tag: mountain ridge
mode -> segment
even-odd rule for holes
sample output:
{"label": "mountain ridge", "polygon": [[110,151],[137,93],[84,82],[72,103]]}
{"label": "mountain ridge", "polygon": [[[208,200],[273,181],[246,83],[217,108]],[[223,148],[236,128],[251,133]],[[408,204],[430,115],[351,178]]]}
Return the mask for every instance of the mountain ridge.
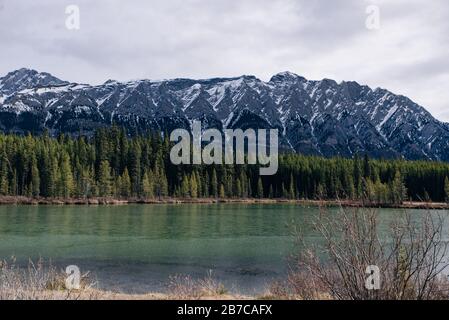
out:
{"label": "mountain ridge", "polygon": [[100,85],[79,84],[61,80],[48,73],[41,73],[31,69],[19,69],[0,78],[0,131],[24,134],[28,132],[39,133],[47,129],[53,134],[63,133],[76,134],[80,132],[90,134],[97,128],[115,124],[124,126],[132,133],[154,130],[170,131],[176,128],[189,129],[194,120],[202,121],[204,128],[242,128],[277,128],[280,132],[280,145],[285,150],[311,155],[352,157],[356,154],[366,154],[378,158],[399,158],[449,161],[449,125],[436,119],[424,108],[405,96],[396,94],[381,88],[374,89],[353,81],[343,81],[339,83],[331,79],[310,80],[289,71],[275,74],[267,83],[251,75],[228,78],[216,78],[196,80],[181,78],[169,80],[137,80],[125,82],[109,80]]}

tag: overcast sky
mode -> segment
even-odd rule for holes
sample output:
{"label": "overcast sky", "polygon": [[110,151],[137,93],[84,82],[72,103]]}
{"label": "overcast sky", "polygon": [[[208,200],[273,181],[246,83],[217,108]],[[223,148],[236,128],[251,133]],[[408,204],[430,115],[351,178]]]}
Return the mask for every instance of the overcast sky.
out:
{"label": "overcast sky", "polygon": [[[310,79],[332,78],[338,81],[353,80],[375,87],[384,87],[396,93],[406,95],[425,107],[441,120],[449,121],[449,6],[447,0],[135,0],[0,0],[0,75],[22,67],[26,67],[48,72],[64,80],[84,83],[99,84],[109,79],[124,81],[133,79],[200,78],[234,76],[250,74],[267,81],[272,75],[282,71],[291,71]],[[80,30],[68,30],[66,26],[66,5],[78,5],[80,12]],[[380,10],[380,28],[372,31],[366,27],[366,8],[376,4]]]}

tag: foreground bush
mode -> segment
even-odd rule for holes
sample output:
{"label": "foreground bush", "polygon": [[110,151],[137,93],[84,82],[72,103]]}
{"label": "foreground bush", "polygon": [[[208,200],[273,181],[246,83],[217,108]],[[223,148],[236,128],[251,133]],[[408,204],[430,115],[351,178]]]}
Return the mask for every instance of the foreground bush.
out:
{"label": "foreground bush", "polygon": [[98,298],[98,291],[88,291],[93,287],[93,283],[88,279],[88,275],[84,275],[81,280],[81,290],[67,290],[65,286],[65,280],[67,276],[64,272],[58,270],[49,263],[47,264],[41,259],[35,263],[29,260],[28,267],[24,268],[17,266],[14,259],[10,261],[0,261],[0,300],[52,300],[54,299],[61,300],[94,299]]}
{"label": "foreground bush", "polygon": [[224,285],[219,282],[212,277],[212,273],[210,271],[205,278],[196,280],[189,276],[177,275],[170,277],[168,287],[168,295],[171,299],[190,300],[196,300],[207,297],[218,297],[227,294],[227,290],[225,289]]}
{"label": "foreground bush", "polygon": [[[416,221],[406,212],[385,230],[379,229],[378,212],[374,209],[341,208],[339,214],[332,213],[323,207],[320,214],[313,224],[313,229],[325,240],[321,243],[306,243],[302,229],[295,229],[299,253],[290,261],[291,271],[285,285],[275,285],[272,291],[278,296],[288,298],[315,299],[364,300],[376,299],[395,300],[414,300],[447,299],[449,295],[449,288],[447,277],[442,272],[448,267],[447,256],[447,243],[443,236],[443,218],[429,212],[423,213],[422,217]],[[376,290],[368,290],[365,285],[370,274],[366,274],[368,266],[377,266],[380,271],[380,288]]]}

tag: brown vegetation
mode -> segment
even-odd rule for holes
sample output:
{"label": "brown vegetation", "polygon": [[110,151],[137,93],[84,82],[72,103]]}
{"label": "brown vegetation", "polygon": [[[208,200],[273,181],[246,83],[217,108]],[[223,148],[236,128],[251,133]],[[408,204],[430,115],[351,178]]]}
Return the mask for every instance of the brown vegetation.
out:
{"label": "brown vegetation", "polygon": [[14,259],[10,261],[0,261],[0,300],[172,300],[176,299],[183,300],[191,300],[210,299],[223,300],[248,299],[248,297],[233,295],[229,294],[223,285],[212,277],[212,272],[202,279],[195,280],[188,276],[177,275],[170,278],[169,283],[167,287],[168,293],[127,294],[118,292],[107,291],[96,288],[96,284],[90,279],[89,274],[83,275],[81,279],[81,288],[77,290],[74,289],[70,290],[66,288],[65,281],[67,276],[64,271],[59,271],[49,263],[45,263],[42,259],[34,263],[31,260],[25,268],[17,266]]}
{"label": "brown vegetation", "polygon": [[228,293],[223,284],[215,280],[212,276],[212,272],[209,272],[207,276],[204,279],[194,280],[191,276],[177,275],[170,277],[168,288],[168,296],[174,299],[185,300],[198,300],[203,298],[220,297],[224,297]]}
{"label": "brown vegetation", "polygon": [[[286,282],[275,284],[271,290],[272,296],[284,299],[327,299],[350,300],[416,300],[447,299],[449,295],[449,284],[442,271],[448,267],[447,256],[447,244],[442,235],[443,227],[443,219],[427,213],[417,221],[413,220],[410,214],[405,213],[382,234],[378,222],[378,214],[375,209],[341,208],[341,214],[331,214],[324,208],[319,216],[313,223],[314,230],[325,240],[320,244],[311,244],[304,241],[302,229],[297,229],[298,253],[291,261],[291,271]],[[370,290],[366,289],[367,273],[367,266],[377,265],[380,270],[380,290]]]}
{"label": "brown vegetation", "polygon": [[58,270],[49,263],[47,264],[41,259],[35,263],[30,260],[26,268],[22,268],[16,265],[14,258],[9,261],[0,261],[0,300],[77,300],[81,299],[86,300],[94,300],[100,298],[100,292],[93,289],[95,284],[89,279],[88,274],[82,276],[81,281],[81,288],[78,290],[67,290],[65,287],[65,280],[67,275],[63,272]]}

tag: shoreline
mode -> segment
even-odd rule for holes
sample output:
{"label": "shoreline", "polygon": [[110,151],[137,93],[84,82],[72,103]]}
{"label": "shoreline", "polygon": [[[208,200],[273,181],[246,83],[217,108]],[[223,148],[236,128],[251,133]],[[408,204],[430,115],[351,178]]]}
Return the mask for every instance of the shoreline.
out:
{"label": "shoreline", "polygon": [[338,206],[359,208],[363,207],[376,208],[407,209],[449,210],[449,203],[423,202],[405,202],[400,205],[369,203],[365,203],[361,201],[347,200],[310,200],[300,199],[296,200],[282,199],[259,199],[253,198],[249,199],[229,198],[224,199],[216,198],[173,198],[149,199],[131,198],[127,199],[107,198],[47,198],[33,198],[21,196],[0,196],[0,205],[87,205],[91,206],[102,205],[120,205],[143,204],[152,204],[156,205],[169,204],[267,204],[291,204],[303,206],[312,206],[314,207],[327,206],[333,207]]}
{"label": "shoreline", "polygon": [[205,294],[200,296],[182,297],[165,293],[151,292],[139,294],[117,292],[99,289],[90,288],[90,289],[69,290],[65,289],[61,290],[41,290],[37,292],[30,292],[26,294],[32,295],[37,300],[50,300],[57,301],[76,300],[85,301],[89,300],[100,301],[187,301],[237,301],[235,300],[253,301],[269,299],[282,300],[281,297],[275,297],[267,293],[265,296],[264,294],[251,296],[235,294],[225,293],[222,294],[214,293]]}

